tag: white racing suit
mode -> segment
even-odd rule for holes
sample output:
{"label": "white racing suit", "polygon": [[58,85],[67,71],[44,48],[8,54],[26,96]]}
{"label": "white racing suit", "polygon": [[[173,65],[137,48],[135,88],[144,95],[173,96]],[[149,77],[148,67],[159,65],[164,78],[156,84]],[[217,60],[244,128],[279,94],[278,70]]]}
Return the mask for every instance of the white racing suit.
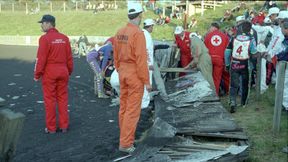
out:
{"label": "white racing suit", "polygon": [[286,64],[285,77],[284,86],[283,101],[283,105],[287,111],[288,109],[288,67]]}
{"label": "white racing suit", "polygon": [[[281,27],[279,26],[273,26],[273,28],[274,32],[271,40],[267,48],[269,57],[273,60],[274,56],[279,53],[283,50],[282,43],[283,39],[284,41],[284,36],[281,30]],[[277,64],[276,67],[276,78],[272,79],[274,80],[276,79],[277,81]]]}
{"label": "white racing suit", "polygon": [[[148,56],[147,57],[148,60],[147,61],[149,67],[152,66],[153,66],[154,58],[153,59],[154,55],[154,46],[152,38],[150,34],[147,30],[143,29],[144,34],[146,42],[146,47]],[[147,92],[146,87],[144,87],[144,92],[141,105],[142,110],[143,108],[147,108],[150,102],[150,95],[148,91]],[[152,74],[153,74],[151,70],[149,70],[149,75],[150,85],[152,85]]]}
{"label": "white racing suit", "polygon": [[[256,25],[252,25],[252,27],[257,33],[257,51],[262,53],[263,52],[267,52],[267,49],[264,44],[265,39],[267,36],[269,32],[273,34],[273,30],[271,26],[264,26]],[[266,83],[266,59],[262,58],[261,59],[261,76],[260,93],[262,94],[266,91],[268,87]]]}

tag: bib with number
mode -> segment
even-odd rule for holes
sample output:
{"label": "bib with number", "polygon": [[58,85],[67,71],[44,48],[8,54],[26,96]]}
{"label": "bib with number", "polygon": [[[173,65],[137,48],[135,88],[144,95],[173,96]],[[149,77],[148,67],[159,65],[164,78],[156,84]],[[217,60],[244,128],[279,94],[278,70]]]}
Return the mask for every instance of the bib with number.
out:
{"label": "bib with number", "polygon": [[233,48],[232,57],[239,60],[245,60],[249,59],[249,52],[250,42],[249,38],[248,40],[242,40],[234,39],[233,46]]}

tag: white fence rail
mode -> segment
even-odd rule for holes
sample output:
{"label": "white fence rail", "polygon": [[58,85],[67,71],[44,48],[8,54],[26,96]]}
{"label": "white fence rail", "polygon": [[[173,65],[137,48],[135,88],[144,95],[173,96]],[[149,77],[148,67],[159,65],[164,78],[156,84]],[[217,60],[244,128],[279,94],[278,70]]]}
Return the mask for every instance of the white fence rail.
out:
{"label": "white fence rail", "polygon": [[[36,46],[38,45],[38,41],[40,37],[41,36],[0,36],[0,44],[9,45],[21,45]],[[89,43],[93,44],[94,43],[102,43],[110,37],[104,36],[87,36]],[[70,41],[71,43],[74,42],[78,41],[78,40],[80,36],[69,36]]]}

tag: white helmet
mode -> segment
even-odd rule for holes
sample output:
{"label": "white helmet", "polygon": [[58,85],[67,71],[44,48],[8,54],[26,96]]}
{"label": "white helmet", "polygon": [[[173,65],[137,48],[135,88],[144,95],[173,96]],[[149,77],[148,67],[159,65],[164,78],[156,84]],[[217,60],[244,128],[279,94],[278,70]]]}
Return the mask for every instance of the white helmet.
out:
{"label": "white helmet", "polygon": [[284,10],[282,11],[280,11],[278,16],[277,19],[282,18],[280,19],[288,18],[288,11],[286,10],[287,11]]}
{"label": "white helmet", "polygon": [[146,19],[143,24],[145,25],[143,26],[150,26],[155,24],[153,19]]}
{"label": "white helmet", "polygon": [[245,16],[240,16],[236,17],[236,22],[237,22],[245,20]]}
{"label": "white helmet", "polygon": [[139,13],[143,12],[143,9],[140,3],[131,1],[132,2],[128,1],[128,15],[135,14],[135,13]]}
{"label": "white helmet", "polygon": [[184,31],[184,30],[182,26],[177,26],[175,29],[174,34],[177,34],[175,35],[180,34]]}
{"label": "white helmet", "polygon": [[273,14],[279,14],[280,9],[276,7],[273,7],[269,9],[267,17],[268,15],[268,17],[271,16]]}

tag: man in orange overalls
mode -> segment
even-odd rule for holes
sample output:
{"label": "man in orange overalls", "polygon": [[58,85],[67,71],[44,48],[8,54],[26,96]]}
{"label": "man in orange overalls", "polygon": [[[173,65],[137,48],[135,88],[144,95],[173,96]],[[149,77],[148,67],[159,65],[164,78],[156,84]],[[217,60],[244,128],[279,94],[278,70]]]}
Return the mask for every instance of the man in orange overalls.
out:
{"label": "man in orange overalls", "polygon": [[139,3],[133,2],[135,3],[128,3],[128,15],[129,21],[126,26],[118,30],[117,34],[115,36],[113,48],[114,54],[114,62],[116,70],[119,74],[120,86],[120,104],[119,117],[120,139],[119,150],[123,152],[132,153],[135,149],[134,145],[136,127],[140,117],[141,107],[141,103],[144,91],[144,84],[147,90],[151,91],[152,88],[150,84],[147,60],[146,43],[144,35],[142,31],[139,27],[141,22],[143,9]]}

